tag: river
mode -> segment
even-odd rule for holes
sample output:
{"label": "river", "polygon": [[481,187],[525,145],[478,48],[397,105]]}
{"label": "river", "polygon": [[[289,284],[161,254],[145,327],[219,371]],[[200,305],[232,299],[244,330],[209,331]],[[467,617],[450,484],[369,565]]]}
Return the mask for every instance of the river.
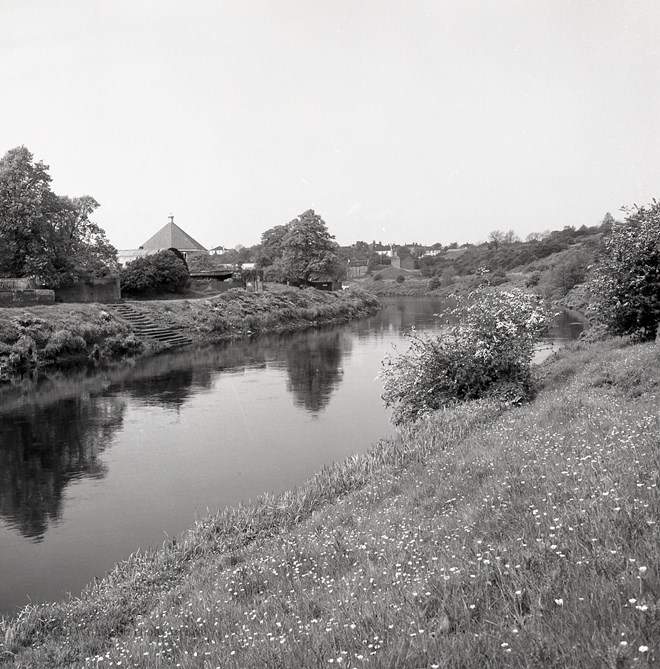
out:
{"label": "river", "polygon": [[[10,614],[26,603],[61,599],[70,593],[76,597],[84,586],[138,549],[158,547],[169,537],[178,536],[203,514],[303,483],[324,465],[363,451],[394,432],[380,398],[379,363],[394,346],[405,347],[405,334],[413,325],[419,330],[438,330],[442,322],[433,315],[442,310],[442,302],[426,298],[387,298],[382,313],[341,326],[321,328],[284,336],[266,336],[195,351],[167,354],[141,361],[129,369],[82,378],[66,379],[0,408],[0,614]],[[576,314],[562,312],[549,336],[555,347],[578,337],[585,324]]]}

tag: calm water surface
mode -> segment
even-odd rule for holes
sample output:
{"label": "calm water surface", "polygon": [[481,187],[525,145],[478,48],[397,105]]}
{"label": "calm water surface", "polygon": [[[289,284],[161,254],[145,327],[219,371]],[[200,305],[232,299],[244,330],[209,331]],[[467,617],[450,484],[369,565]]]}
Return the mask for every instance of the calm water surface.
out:
{"label": "calm water surface", "polygon": [[[156,547],[187,529],[199,515],[254,498],[265,491],[278,492],[302,483],[326,464],[366,450],[375,442],[392,434],[389,417],[380,400],[381,384],[376,378],[384,355],[395,345],[405,347],[404,335],[413,324],[419,330],[437,330],[442,323],[432,315],[442,310],[442,303],[428,298],[391,298],[378,316],[342,326],[224,345],[200,351],[166,355],[138,363],[134,368],[67,383],[0,408],[0,613],[10,613],[27,602],[60,599],[68,593],[79,594],[84,585],[139,548]],[[556,346],[578,337],[584,325],[575,314],[563,313],[551,334]]]}

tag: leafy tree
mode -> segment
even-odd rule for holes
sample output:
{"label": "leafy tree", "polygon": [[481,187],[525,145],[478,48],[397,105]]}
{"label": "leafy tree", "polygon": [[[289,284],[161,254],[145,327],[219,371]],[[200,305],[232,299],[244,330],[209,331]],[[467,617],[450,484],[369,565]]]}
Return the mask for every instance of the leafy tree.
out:
{"label": "leafy tree", "polygon": [[24,146],[9,150],[0,161],[0,276],[38,277],[47,285],[53,287],[74,283],[87,277],[103,275],[116,268],[116,251],[108,241],[103,230],[90,220],[90,216],[99,205],[94,199],[88,196],[73,198],[55,195],[51,189],[48,167],[39,161],[34,162],[32,154]]}
{"label": "leafy tree", "polygon": [[504,235],[504,240],[503,238],[504,243],[508,244],[512,244],[521,241],[518,235],[512,230],[508,230]]}
{"label": "leafy tree", "polygon": [[536,297],[518,289],[505,292],[487,287],[480,287],[468,298],[459,298],[458,306],[448,313],[459,322],[448,328],[439,336],[413,333],[410,337],[410,348],[401,355],[387,357],[383,363],[384,399],[386,405],[394,408],[392,420],[397,423],[415,420],[425,414],[456,402],[479,398],[489,393],[495,393],[506,402],[517,402],[527,398],[533,390],[531,367],[535,344],[550,322],[550,315]]}
{"label": "leafy tree", "polygon": [[542,240],[546,235],[546,233],[538,232],[532,232],[527,235],[526,240],[528,242],[537,242]]}
{"label": "leafy tree", "polygon": [[289,224],[276,226],[266,231],[262,234],[260,247],[258,252],[256,261],[259,268],[263,269],[271,267],[282,257],[283,251],[283,240],[288,231]]}
{"label": "leafy tree", "polygon": [[33,163],[31,154],[23,146],[8,151],[0,161],[0,273],[5,276],[23,277],[31,273],[38,257],[43,254],[42,240],[44,227],[44,211],[47,211],[52,200],[49,184],[51,180],[47,172],[47,166],[40,162]]}
{"label": "leafy tree", "polygon": [[593,261],[593,253],[586,248],[575,247],[571,247],[564,252],[564,257],[555,264],[550,273],[549,283],[551,290],[557,291],[560,297],[564,296],[573,288],[586,280],[590,266]]}
{"label": "leafy tree", "polygon": [[53,276],[52,283],[58,282],[62,285],[74,283],[84,277],[107,275],[111,269],[116,269],[116,250],[108,241],[103,230],[90,220],[90,216],[98,206],[98,202],[89,196],[75,198],[57,197],[55,210],[50,220],[50,225],[46,226],[45,251],[50,263],[47,273]]}
{"label": "leafy tree", "polygon": [[188,269],[184,260],[170,250],[164,250],[157,253],[137,258],[125,266],[121,271],[120,279],[122,292],[128,294],[153,294],[166,292],[175,293],[181,293],[185,291],[189,284],[190,279]]}
{"label": "leafy tree", "polygon": [[604,217],[601,223],[600,229],[605,232],[609,232],[615,224],[616,222],[614,218],[610,212],[607,212]]}
{"label": "leafy tree", "polygon": [[597,319],[602,322],[611,333],[618,335],[633,334],[642,339],[653,339],[660,324],[660,202],[653,200],[651,205],[633,208],[623,223],[614,222],[607,236],[599,264],[589,285],[593,299],[592,306]]}
{"label": "leafy tree", "polygon": [[312,210],[308,210],[300,215],[286,226],[286,232],[281,239],[281,257],[274,263],[280,275],[290,279],[298,279],[306,281],[330,277],[338,280],[345,269],[339,258],[339,247],[330,234],[323,219]]}
{"label": "leafy tree", "polygon": [[[189,252],[186,256],[186,262],[190,272],[202,272],[213,271],[230,267],[237,264],[238,253],[234,250],[230,250],[224,253],[211,255],[205,252]],[[239,252],[241,255],[245,253],[246,249],[244,249]]]}
{"label": "leafy tree", "polygon": [[493,230],[489,235],[489,240],[493,247],[497,249],[505,240],[506,233],[500,230]]}
{"label": "leafy tree", "polygon": [[351,248],[354,254],[359,255],[367,256],[370,252],[371,248],[369,244],[363,241],[358,241],[353,244]]}

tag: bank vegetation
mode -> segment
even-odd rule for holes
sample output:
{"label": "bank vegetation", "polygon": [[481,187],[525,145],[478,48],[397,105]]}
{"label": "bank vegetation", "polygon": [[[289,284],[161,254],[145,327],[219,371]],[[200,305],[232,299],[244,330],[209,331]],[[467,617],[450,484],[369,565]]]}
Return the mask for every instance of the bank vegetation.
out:
{"label": "bank vegetation", "polygon": [[[380,307],[379,301],[372,295],[360,289],[326,292],[313,289],[282,289],[259,292],[233,289],[209,299],[191,299],[131,301],[132,309],[156,325],[184,334],[195,344],[209,344],[233,338],[257,335],[263,333],[292,331],[332,323],[343,322],[375,313]],[[95,304],[58,304],[54,305],[0,309],[0,385],[11,383],[30,373],[83,364],[98,365],[158,352],[164,347],[155,339],[137,336],[132,325],[109,305]]]}

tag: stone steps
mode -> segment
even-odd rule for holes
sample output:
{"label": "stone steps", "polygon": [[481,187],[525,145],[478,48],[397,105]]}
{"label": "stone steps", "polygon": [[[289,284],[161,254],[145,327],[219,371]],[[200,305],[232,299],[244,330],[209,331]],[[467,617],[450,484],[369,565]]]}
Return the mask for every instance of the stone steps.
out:
{"label": "stone steps", "polygon": [[113,312],[131,326],[135,335],[140,338],[153,339],[163,344],[167,348],[192,345],[193,341],[190,338],[178,331],[176,327],[169,326],[154,323],[151,319],[137,311],[134,307],[125,303],[106,305],[107,309]]}

